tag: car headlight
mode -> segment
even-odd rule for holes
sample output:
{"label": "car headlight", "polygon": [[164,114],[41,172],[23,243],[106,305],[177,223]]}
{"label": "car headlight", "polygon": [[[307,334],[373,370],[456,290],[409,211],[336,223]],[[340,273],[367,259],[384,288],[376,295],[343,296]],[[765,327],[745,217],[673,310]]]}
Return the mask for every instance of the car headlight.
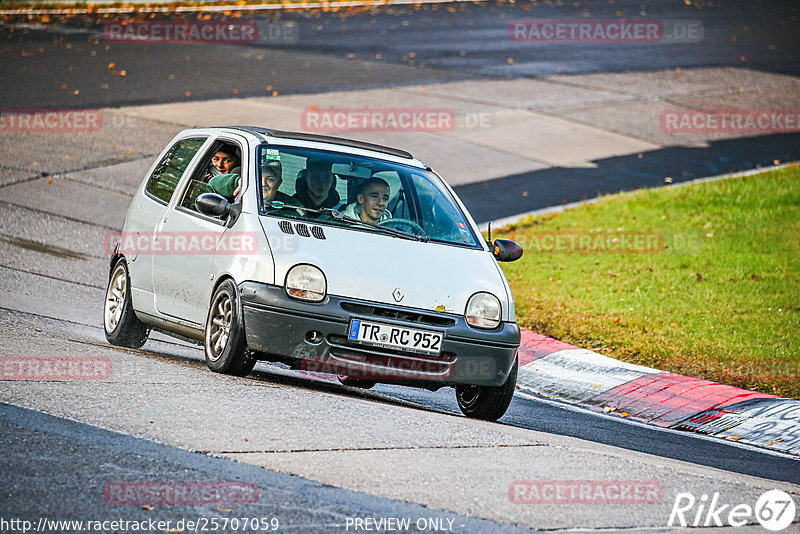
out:
{"label": "car headlight", "polygon": [[292,267],[286,275],[285,290],[288,296],[301,300],[316,302],[320,302],[326,297],[327,285],[325,277],[322,271],[318,268],[309,264],[300,264]]}
{"label": "car headlight", "polygon": [[471,296],[467,304],[465,316],[467,323],[474,327],[486,329],[494,329],[500,324],[501,316],[501,305],[499,299],[495,296],[486,292],[478,292]]}

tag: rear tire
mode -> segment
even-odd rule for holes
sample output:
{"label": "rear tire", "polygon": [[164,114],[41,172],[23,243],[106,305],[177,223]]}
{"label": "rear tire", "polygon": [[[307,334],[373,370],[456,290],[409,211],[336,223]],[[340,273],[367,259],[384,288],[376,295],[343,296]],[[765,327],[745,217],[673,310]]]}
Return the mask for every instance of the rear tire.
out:
{"label": "rear tire", "polygon": [[108,284],[104,307],[104,321],[103,321],[105,336],[109,343],[114,345],[137,349],[143,346],[149,335],[149,328],[137,318],[132,306],[130,279],[126,263],[124,258],[120,258],[112,269]]}
{"label": "rear tire", "polygon": [[496,387],[469,385],[462,385],[456,386],[456,396],[459,407],[465,416],[472,418],[490,421],[496,421],[505,414],[512,399],[515,391],[518,371],[518,361],[516,357],[514,363],[507,379],[503,385]]}
{"label": "rear tire", "polygon": [[217,287],[212,298],[206,322],[204,339],[205,355],[207,365],[211,371],[237,376],[245,376],[251,372],[257,362],[255,354],[247,348],[241,305],[238,295],[238,287],[230,280],[226,280]]}

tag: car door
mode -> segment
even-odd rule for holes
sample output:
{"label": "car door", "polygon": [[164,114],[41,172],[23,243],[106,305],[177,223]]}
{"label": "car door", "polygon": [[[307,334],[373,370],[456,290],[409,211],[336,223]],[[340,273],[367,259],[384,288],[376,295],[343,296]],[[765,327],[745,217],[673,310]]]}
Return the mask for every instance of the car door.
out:
{"label": "car door", "polygon": [[[159,313],[191,323],[200,327],[204,324],[214,280],[210,279],[212,264],[218,243],[226,230],[225,221],[202,214],[195,208],[194,201],[204,190],[205,178],[208,163],[221,142],[230,143],[234,141],[227,139],[216,139],[198,162],[193,172],[182,180],[177,194],[157,226],[155,234],[155,243],[160,252],[153,255],[153,282],[156,306]],[[234,142],[241,150],[242,143]]]}
{"label": "car door", "polygon": [[128,211],[122,244],[122,252],[126,257],[129,267],[133,298],[137,309],[151,313],[155,311],[152,279],[152,250],[154,232],[166,212],[181,178],[207,139],[207,136],[193,136],[174,141],[154,166],[144,182],[141,193],[135,197]]}

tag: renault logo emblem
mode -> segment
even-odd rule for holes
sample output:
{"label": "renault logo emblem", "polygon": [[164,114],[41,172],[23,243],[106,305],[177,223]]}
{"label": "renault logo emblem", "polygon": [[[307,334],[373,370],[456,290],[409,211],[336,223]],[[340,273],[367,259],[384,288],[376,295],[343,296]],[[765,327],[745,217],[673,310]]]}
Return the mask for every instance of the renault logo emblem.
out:
{"label": "renault logo emblem", "polygon": [[399,302],[404,298],[404,294],[402,292],[400,288],[396,288],[393,292],[392,295],[396,302]]}

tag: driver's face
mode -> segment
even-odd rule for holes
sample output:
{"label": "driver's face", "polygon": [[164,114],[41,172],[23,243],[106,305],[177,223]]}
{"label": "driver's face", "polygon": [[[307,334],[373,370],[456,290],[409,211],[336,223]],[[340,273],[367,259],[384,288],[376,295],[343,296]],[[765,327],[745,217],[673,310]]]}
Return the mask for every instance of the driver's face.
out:
{"label": "driver's face", "polygon": [[361,217],[362,221],[372,224],[379,222],[388,204],[390,191],[388,186],[380,183],[374,183],[367,186],[365,190],[357,196],[358,203],[361,204]]}

